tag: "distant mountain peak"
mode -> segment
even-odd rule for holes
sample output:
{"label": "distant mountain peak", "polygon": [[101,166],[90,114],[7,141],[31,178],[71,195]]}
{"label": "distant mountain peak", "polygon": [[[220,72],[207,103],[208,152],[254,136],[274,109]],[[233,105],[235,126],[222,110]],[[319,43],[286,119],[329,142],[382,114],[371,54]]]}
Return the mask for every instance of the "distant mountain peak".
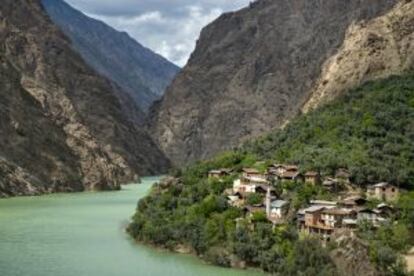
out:
{"label": "distant mountain peak", "polygon": [[86,62],[97,71],[117,84],[121,89],[132,97],[140,108],[145,111],[157,100],[162,97],[166,88],[174,78],[180,68],[158,54],[140,44],[126,32],[122,31],[118,31],[101,21],[92,18],[75,9],[63,0],[42,0],[43,6],[51,18],[71,40],[76,51],[80,53]]}

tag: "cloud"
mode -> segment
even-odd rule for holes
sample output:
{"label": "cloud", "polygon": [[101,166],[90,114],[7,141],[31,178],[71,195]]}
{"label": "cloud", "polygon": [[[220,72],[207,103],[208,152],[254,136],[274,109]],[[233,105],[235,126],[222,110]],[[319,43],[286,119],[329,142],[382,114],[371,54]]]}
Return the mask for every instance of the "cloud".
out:
{"label": "cloud", "polygon": [[224,12],[238,9],[247,5],[252,0],[119,0],[115,1],[111,0],[67,0],[68,3],[90,16],[101,20],[119,30],[126,31],[139,42],[165,57],[175,63],[181,66],[185,64],[194,48],[197,39],[202,28],[215,19]]}

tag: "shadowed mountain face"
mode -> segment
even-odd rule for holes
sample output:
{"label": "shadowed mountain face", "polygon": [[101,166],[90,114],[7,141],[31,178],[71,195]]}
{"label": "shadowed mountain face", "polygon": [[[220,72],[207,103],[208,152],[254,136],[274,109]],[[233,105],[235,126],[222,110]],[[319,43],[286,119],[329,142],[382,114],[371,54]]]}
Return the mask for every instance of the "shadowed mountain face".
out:
{"label": "shadowed mountain face", "polygon": [[100,21],[91,18],[70,6],[62,0],[42,0],[43,5],[52,19],[71,40],[74,47],[82,56],[86,62],[96,70],[113,81],[127,93],[143,111],[147,111],[154,101],[162,97],[166,88],[178,72],[180,68],[146,48],[130,37],[127,33],[119,32]]}
{"label": "shadowed mountain face", "polygon": [[126,105],[133,101],[108,80],[94,72],[73,49],[71,43],[49,18],[39,0],[3,0],[0,6],[0,196],[27,195],[60,191],[81,191],[87,189],[117,189],[121,183],[136,180],[139,175],[161,173],[168,168],[169,162],[138,122],[131,120],[135,116],[143,116],[142,112],[136,110],[136,106]]}
{"label": "shadowed mountain face", "polygon": [[281,127],[301,112],[306,112],[349,89],[369,80],[400,73],[413,67],[414,51],[413,47],[414,15],[412,1],[384,0],[327,0],[319,1],[297,0],[260,0],[237,12],[225,14],[204,29],[189,62],[172,83],[162,100],[152,110],[152,132],[162,149],[176,165],[183,165],[192,161],[210,157],[219,152],[237,146],[247,139],[256,137],[272,129]]}

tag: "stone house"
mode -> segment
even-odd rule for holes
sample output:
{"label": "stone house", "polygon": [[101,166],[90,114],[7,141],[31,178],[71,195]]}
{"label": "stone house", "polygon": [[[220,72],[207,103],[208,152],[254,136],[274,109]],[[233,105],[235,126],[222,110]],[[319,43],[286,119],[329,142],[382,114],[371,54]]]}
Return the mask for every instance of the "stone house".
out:
{"label": "stone house", "polygon": [[350,208],[354,208],[359,206],[363,206],[367,201],[366,199],[361,196],[357,195],[353,195],[355,196],[350,196],[345,198],[339,202],[339,204],[345,207]]}
{"label": "stone house", "polygon": [[352,175],[351,174],[347,169],[343,168],[339,168],[336,172],[335,174],[335,178],[339,180],[344,182],[349,183],[351,182],[350,179]]}
{"label": "stone house", "polygon": [[367,190],[367,198],[370,199],[374,199],[386,201],[394,201],[398,199],[399,195],[399,188],[388,183],[384,182],[383,183],[379,183],[375,185],[369,186]]}
{"label": "stone house", "polygon": [[323,206],[318,206],[316,205],[299,211],[298,214],[299,221],[299,226],[302,231],[309,233],[319,234],[326,238],[336,231],[343,228],[347,228],[347,222],[351,221],[356,219],[356,213],[354,210],[329,206],[331,207]]}
{"label": "stone house", "polygon": [[275,200],[270,202],[270,206],[268,211],[267,214],[269,220],[273,221],[277,220],[281,220],[285,219],[287,212],[289,208],[289,202],[284,200]]}
{"label": "stone house", "polygon": [[298,172],[299,170],[298,166],[294,165],[275,164],[274,164],[268,167],[268,174],[269,174],[277,178],[280,178],[288,172],[294,173],[292,172]]}
{"label": "stone house", "polygon": [[208,174],[208,178],[221,178],[230,175],[231,171],[230,169],[219,169],[215,170],[210,170]]}
{"label": "stone house", "polygon": [[244,170],[243,168],[241,180],[244,184],[252,184],[259,185],[268,184],[268,178],[267,174],[259,172],[258,170],[249,168],[245,168]]}
{"label": "stone house", "polygon": [[305,183],[312,184],[312,185],[316,185],[320,184],[320,174],[318,172],[314,171],[310,171],[306,172],[304,177],[305,181]]}

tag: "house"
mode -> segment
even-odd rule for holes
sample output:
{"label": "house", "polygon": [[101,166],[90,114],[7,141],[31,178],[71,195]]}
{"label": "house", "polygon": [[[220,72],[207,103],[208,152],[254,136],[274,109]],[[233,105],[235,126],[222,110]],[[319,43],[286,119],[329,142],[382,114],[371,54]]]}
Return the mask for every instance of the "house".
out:
{"label": "house", "polygon": [[368,187],[367,192],[367,198],[370,199],[374,199],[386,201],[395,201],[399,196],[399,188],[388,183],[384,182],[383,183],[379,183],[375,185],[371,186]]}
{"label": "house", "polygon": [[327,179],[326,177],[322,183],[322,186],[326,189],[330,191],[337,191],[339,186],[339,180],[337,179],[328,177]]}
{"label": "house", "polygon": [[341,181],[348,183],[350,183],[350,179],[352,175],[351,174],[347,169],[343,168],[339,168],[336,172],[335,174],[335,178]]}
{"label": "house", "polygon": [[321,234],[326,238],[336,231],[343,228],[347,228],[347,223],[356,218],[356,212],[352,210],[348,209],[335,207],[331,206],[330,207],[320,206],[312,206],[308,208],[301,211],[304,213],[304,218],[303,222],[301,226],[302,231],[309,233]]}
{"label": "house", "polygon": [[358,223],[360,223],[364,221],[372,223],[373,225],[377,224],[378,216],[378,214],[372,210],[368,208],[365,208],[358,211],[357,218]]}
{"label": "house", "polygon": [[356,215],[357,215],[356,211],[350,209],[342,208],[326,208],[322,211],[321,216],[321,218],[325,225],[327,225],[334,228],[334,229],[338,229],[343,227],[343,220],[345,219],[349,220],[352,219],[356,219]]}
{"label": "house", "polygon": [[220,169],[216,170],[210,170],[208,174],[208,178],[220,178],[230,175],[231,171],[230,169]]}
{"label": "house", "polygon": [[272,221],[278,221],[285,219],[285,217],[289,208],[289,202],[284,200],[275,200],[270,203],[270,207],[268,212],[267,215],[268,219]]}
{"label": "house", "polygon": [[344,207],[353,208],[360,206],[363,206],[367,201],[366,199],[361,196],[357,195],[353,195],[355,196],[351,196],[347,197],[338,203]]}
{"label": "house", "polygon": [[314,171],[309,171],[305,173],[305,183],[310,183],[308,184],[316,185],[320,184],[320,174],[318,172]]}
{"label": "house", "polygon": [[228,204],[233,207],[242,207],[245,203],[244,196],[242,194],[238,193],[237,193],[233,195],[229,195],[226,197],[227,199]]}
{"label": "house", "polygon": [[294,165],[274,164],[268,167],[268,174],[272,175],[273,176],[277,179],[283,178],[283,176],[286,176],[291,175],[295,173],[298,173],[299,169],[298,166]]}
{"label": "house", "polygon": [[277,200],[273,200],[274,196],[272,195],[272,191],[270,187],[268,187],[267,190],[265,200],[266,214],[267,218],[275,224],[282,221],[285,217],[286,214],[289,207],[289,203],[286,201],[278,199]]}
{"label": "house", "polygon": [[373,211],[374,212],[379,216],[384,218],[388,218],[395,214],[395,209],[391,206],[385,203],[382,203],[378,205],[377,206]]}
{"label": "house", "polygon": [[233,183],[233,193],[239,193],[237,192],[244,193],[255,193],[256,191],[256,185],[248,183],[249,182],[244,182],[240,179],[236,179]]}
{"label": "house", "polygon": [[288,167],[288,165],[278,164],[274,164],[268,167],[268,172],[272,174],[277,176],[280,175],[285,172],[287,167]]}
{"label": "house", "polygon": [[245,168],[244,170],[243,168],[241,180],[244,184],[253,184],[257,185],[268,184],[268,178],[267,174],[262,173],[255,169],[247,168]]}
{"label": "house", "polygon": [[273,197],[277,196],[276,195],[276,191],[275,188],[269,185],[257,185],[255,189],[255,193],[257,193],[261,194],[266,195],[269,190],[271,195]]}
{"label": "house", "polygon": [[323,209],[324,211],[326,207],[320,206],[313,206],[304,210],[305,215],[304,216],[304,222],[302,230],[303,231],[307,233],[312,234],[310,233],[320,234],[326,237],[330,236],[334,231],[334,227],[329,224],[325,224],[325,223],[322,219],[322,215]]}

